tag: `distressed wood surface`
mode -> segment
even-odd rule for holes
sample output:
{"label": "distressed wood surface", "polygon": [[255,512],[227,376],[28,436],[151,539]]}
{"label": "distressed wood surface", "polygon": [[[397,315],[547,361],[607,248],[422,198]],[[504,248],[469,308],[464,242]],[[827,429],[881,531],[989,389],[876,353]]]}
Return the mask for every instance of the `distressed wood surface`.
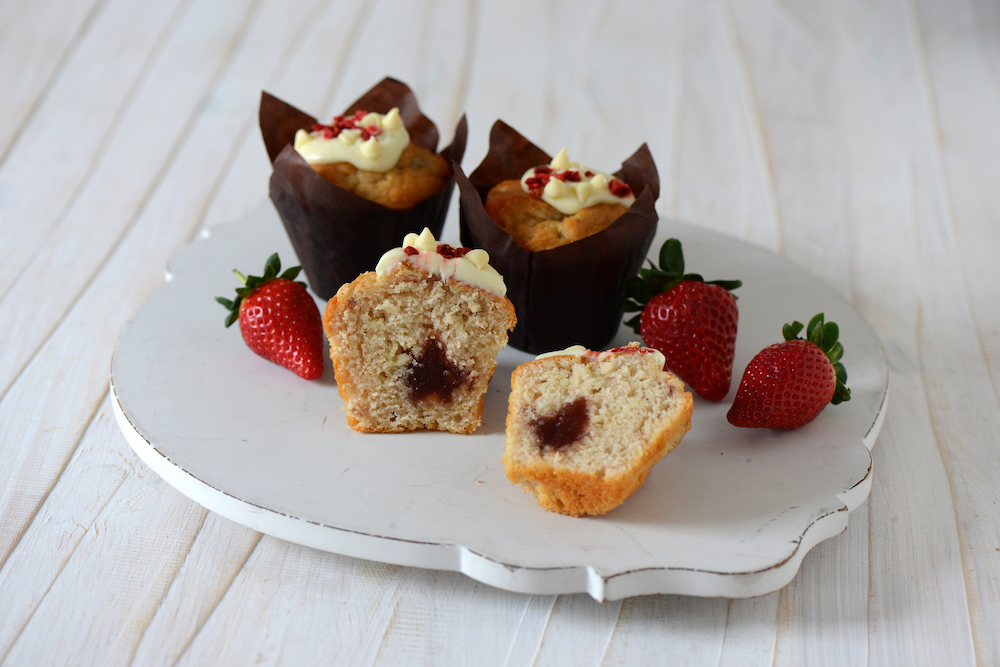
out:
{"label": "distressed wood surface", "polygon": [[[0,469],[0,665],[407,664],[618,665],[668,662],[695,665],[1000,665],[1000,189],[1000,5],[982,0],[786,1],[551,2],[243,0],[40,0],[0,5]],[[404,568],[324,553],[256,533],[202,509],[163,482],[134,455],[115,424],[108,397],[108,365],[119,329],[161,283],[167,259],[204,229],[244,215],[265,198],[269,167],[255,121],[262,88],[322,117],[334,114],[387,73],[408,83],[438,127],[451,128],[464,111],[471,123],[466,168],[485,156],[489,126],[500,117],[541,145],[614,166],[645,141],[656,158],[663,186],[658,211],[781,253],[833,286],[869,320],[884,343],[892,373],[891,403],[874,454],[871,499],[851,515],[847,532],[814,548],[787,588],[758,599],[730,601],[656,595],[600,604],[585,595],[531,596],[491,589],[460,574]],[[454,201],[444,237],[458,238]]]}

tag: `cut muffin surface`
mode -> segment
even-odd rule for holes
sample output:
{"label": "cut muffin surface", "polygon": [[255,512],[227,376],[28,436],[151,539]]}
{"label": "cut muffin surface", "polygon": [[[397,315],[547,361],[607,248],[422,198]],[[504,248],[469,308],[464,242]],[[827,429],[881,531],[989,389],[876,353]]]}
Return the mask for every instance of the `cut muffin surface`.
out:
{"label": "cut muffin surface", "polygon": [[586,351],[541,357],[518,367],[512,375],[503,461],[508,478],[534,494],[540,505],[552,511],[575,516],[604,514],[620,504],[641,486],[655,463],[677,446],[690,428],[693,398],[678,378],[663,370],[663,355],[635,344],[601,353]]}

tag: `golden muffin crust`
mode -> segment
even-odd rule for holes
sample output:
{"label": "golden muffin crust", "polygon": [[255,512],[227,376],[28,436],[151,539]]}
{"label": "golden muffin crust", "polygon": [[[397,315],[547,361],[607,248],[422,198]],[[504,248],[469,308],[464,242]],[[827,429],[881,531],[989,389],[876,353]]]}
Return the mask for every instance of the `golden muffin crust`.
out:
{"label": "golden muffin crust", "polygon": [[394,210],[408,209],[441,190],[453,174],[444,157],[410,143],[403,151],[396,165],[386,172],[378,172],[362,170],[347,162],[311,165],[321,176],[336,186]]}
{"label": "golden muffin crust", "polygon": [[538,197],[524,192],[519,179],[500,182],[489,191],[484,207],[486,213],[518,243],[529,251],[540,251],[558,247],[603,231],[628,210],[624,205],[602,203],[582,209],[571,217],[562,213]]}
{"label": "golden muffin crust", "polygon": [[328,303],[323,319],[338,387],[350,427],[360,432],[400,432],[426,429],[470,434],[480,425],[485,393],[496,366],[496,356],[508,341],[508,332],[517,324],[514,309],[509,300],[465,283],[440,279],[404,262],[385,275],[368,272],[342,287]]}
{"label": "golden muffin crust", "polygon": [[581,356],[566,354],[540,358],[521,365],[513,372],[506,428],[505,448],[502,461],[508,478],[533,494],[540,505],[550,511],[575,516],[604,514],[622,503],[643,484],[654,465],[678,445],[691,426],[693,398],[678,378],[662,369],[662,356],[643,353],[635,342],[624,348]]}

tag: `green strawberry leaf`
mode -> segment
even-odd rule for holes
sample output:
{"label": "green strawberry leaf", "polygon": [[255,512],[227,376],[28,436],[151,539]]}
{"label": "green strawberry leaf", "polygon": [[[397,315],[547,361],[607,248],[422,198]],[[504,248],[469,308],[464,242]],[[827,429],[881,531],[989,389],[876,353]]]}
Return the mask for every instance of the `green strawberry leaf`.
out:
{"label": "green strawberry leaf", "polygon": [[809,322],[806,328],[806,339],[815,344],[820,345],[820,342],[818,330],[822,327],[824,318],[824,313],[817,313]]}
{"label": "green strawberry leaf", "polygon": [[684,260],[681,242],[678,239],[670,238],[662,245],[659,256],[660,265],[665,272],[680,275],[684,275]]}
{"label": "green strawberry leaf", "polygon": [[801,322],[794,321],[790,324],[786,323],[783,327],[783,338],[787,341],[798,339],[798,335],[802,330],[804,326]]}
{"label": "green strawberry leaf", "polygon": [[820,346],[822,350],[829,351],[836,342],[839,336],[839,329],[836,323],[832,322],[828,322],[823,325],[820,330],[820,337],[821,341]]}
{"label": "green strawberry leaf", "polygon": [[301,270],[301,266],[295,266],[289,268],[283,273],[278,277],[292,281],[297,277]]}
{"label": "green strawberry leaf", "polygon": [[[715,281],[707,281],[706,285],[707,284],[715,285],[723,288],[729,291],[736,289],[742,286],[742,281],[738,280],[717,280]],[[738,298],[735,294],[733,298]]]}

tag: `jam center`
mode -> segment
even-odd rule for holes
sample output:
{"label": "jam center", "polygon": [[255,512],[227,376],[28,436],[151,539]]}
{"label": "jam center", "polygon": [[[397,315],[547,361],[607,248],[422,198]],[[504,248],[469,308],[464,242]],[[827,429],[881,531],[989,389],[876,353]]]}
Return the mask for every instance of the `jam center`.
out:
{"label": "jam center", "polygon": [[408,350],[411,359],[405,381],[412,400],[421,401],[432,399],[449,402],[454,391],[469,381],[468,374],[448,359],[445,346],[435,337],[428,337],[423,350],[419,356]]}
{"label": "jam center", "polygon": [[589,416],[587,406],[587,400],[583,397],[579,397],[570,403],[566,404],[553,414],[530,421],[530,425],[534,431],[543,452],[549,450],[560,451],[565,449],[582,437],[589,423]]}

